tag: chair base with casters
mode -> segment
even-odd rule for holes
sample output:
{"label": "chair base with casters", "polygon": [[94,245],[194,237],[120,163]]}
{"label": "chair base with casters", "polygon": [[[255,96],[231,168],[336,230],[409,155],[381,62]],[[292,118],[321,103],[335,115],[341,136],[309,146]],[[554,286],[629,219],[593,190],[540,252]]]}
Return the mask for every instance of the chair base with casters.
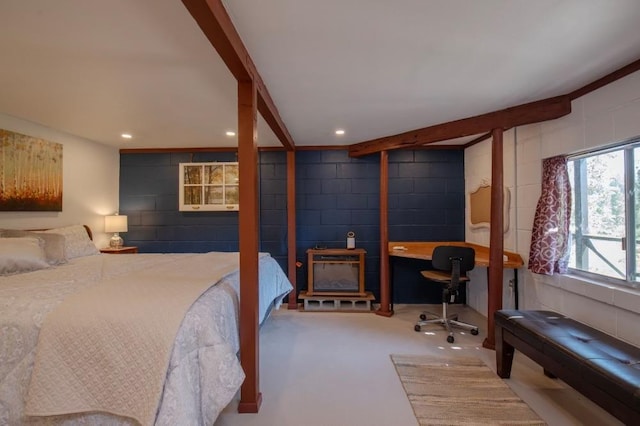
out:
{"label": "chair base with casters", "polygon": [[[437,282],[443,285],[442,297],[442,313],[440,316],[429,312],[424,312],[420,315],[420,319],[413,328],[418,332],[422,331],[422,326],[430,324],[440,324],[448,331],[447,342],[454,343],[453,326],[470,331],[471,335],[479,335],[478,327],[458,320],[457,314],[447,314],[447,306],[452,296],[457,295],[459,283],[469,281],[465,274],[469,270],[473,268],[475,261],[475,252],[469,248],[444,246],[435,248],[432,260],[434,267],[441,270],[431,270],[421,271],[422,276],[430,280]],[[428,319],[428,315],[432,317]]]}
{"label": "chair base with casters", "polygon": [[[478,335],[479,333],[478,327],[474,325],[459,321],[458,320],[458,314],[447,314],[447,302],[442,302],[442,315],[440,316],[430,312],[424,312],[419,315],[420,320],[415,325],[414,330],[418,332],[422,331],[422,326],[433,324],[440,324],[448,331],[447,342],[454,343],[455,339],[452,327],[458,327],[469,331],[473,335]],[[443,298],[449,299],[450,295],[446,288],[443,292]],[[434,317],[436,318],[429,318],[429,316]]]}

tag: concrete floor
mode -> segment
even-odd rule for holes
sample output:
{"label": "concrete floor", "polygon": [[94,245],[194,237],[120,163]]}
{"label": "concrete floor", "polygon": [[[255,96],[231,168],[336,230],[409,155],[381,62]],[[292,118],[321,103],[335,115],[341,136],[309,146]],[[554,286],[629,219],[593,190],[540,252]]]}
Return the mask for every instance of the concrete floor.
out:
{"label": "concrete floor", "polygon": [[[481,347],[486,335],[486,319],[470,308],[458,305],[451,306],[451,312],[459,312],[460,320],[479,325],[480,335],[456,332],[454,345],[447,343],[445,330],[435,325],[416,333],[413,326],[419,314],[424,308],[437,313],[441,306],[396,305],[394,315],[388,319],[371,313],[307,312],[290,311],[284,308],[274,313],[260,331],[260,388],[263,395],[263,402],[259,414],[237,414],[237,399],[227,407],[217,420],[216,426],[269,425],[340,426],[413,425],[417,423],[389,355],[394,354],[429,354],[441,356],[477,356],[495,371],[495,352]],[[543,375],[541,368],[522,354],[516,353],[511,379],[505,381],[548,425],[621,425],[616,419],[559,380],[552,380]]]}

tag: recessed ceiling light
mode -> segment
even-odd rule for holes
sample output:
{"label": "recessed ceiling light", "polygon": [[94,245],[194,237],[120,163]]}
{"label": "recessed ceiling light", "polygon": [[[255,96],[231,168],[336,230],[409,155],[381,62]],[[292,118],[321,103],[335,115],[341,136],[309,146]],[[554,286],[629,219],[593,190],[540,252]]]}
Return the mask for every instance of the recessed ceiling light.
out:
{"label": "recessed ceiling light", "polygon": [[226,135],[232,137],[230,136],[234,136],[237,134],[233,131],[226,131]]}
{"label": "recessed ceiling light", "polygon": [[121,137],[125,139],[132,139],[132,135],[127,133],[123,133],[122,135],[121,133]]}
{"label": "recessed ceiling light", "polygon": [[346,132],[342,129],[339,129],[335,131],[335,134],[338,135],[344,135],[345,133]]}

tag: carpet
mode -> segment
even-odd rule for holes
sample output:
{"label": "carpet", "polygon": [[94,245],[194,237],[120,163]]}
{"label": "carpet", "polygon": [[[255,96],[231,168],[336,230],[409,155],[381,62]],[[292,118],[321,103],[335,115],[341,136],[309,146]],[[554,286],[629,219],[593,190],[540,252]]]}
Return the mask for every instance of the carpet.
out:
{"label": "carpet", "polygon": [[478,358],[458,357],[448,359],[429,356],[405,355],[390,355],[410,402],[419,425],[546,425],[527,404],[522,401],[494,372]]}

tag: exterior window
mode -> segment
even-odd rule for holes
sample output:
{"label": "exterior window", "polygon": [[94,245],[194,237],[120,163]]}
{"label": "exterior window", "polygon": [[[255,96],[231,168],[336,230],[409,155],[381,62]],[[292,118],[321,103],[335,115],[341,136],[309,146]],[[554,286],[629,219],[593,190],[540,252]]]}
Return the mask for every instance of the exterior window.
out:
{"label": "exterior window", "polygon": [[626,145],[570,158],[568,162],[568,167],[572,190],[571,244],[570,267],[589,275],[603,276],[618,283],[626,284],[637,287],[640,282],[640,247],[637,240],[640,235],[640,196],[636,196],[640,191],[640,140],[635,140]]}

